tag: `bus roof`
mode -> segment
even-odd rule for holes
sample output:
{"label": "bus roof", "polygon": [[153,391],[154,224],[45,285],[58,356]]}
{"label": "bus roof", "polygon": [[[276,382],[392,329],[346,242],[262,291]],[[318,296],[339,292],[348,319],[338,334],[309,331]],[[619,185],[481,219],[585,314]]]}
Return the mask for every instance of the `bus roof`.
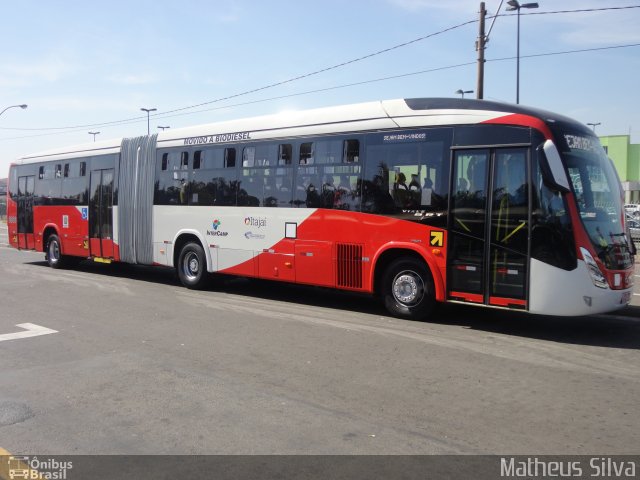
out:
{"label": "bus roof", "polygon": [[[231,142],[238,139],[261,140],[286,137],[353,132],[370,130],[464,124],[475,124],[494,120],[508,115],[519,114],[534,117],[547,122],[567,122],[578,124],[574,120],[549,112],[519,105],[484,100],[449,98],[411,98],[379,101],[314,109],[287,112],[271,115],[240,119],[166,130],[157,134],[157,148]],[[106,154],[119,152],[122,138],[113,139],[54,149],[23,156],[14,163],[21,164],[49,160]],[[220,141],[199,140],[216,136]]]}

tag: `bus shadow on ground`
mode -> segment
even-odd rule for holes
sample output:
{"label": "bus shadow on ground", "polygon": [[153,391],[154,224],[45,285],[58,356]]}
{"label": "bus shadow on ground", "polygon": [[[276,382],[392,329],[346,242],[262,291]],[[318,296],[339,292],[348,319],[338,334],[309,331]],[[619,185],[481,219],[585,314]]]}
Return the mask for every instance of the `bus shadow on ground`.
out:
{"label": "bus shadow on ground", "polygon": [[[640,306],[630,306],[610,314],[575,317],[565,317],[528,314],[524,312],[511,311],[458,304],[439,305],[430,317],[422,323],[454,326],[491,333],[570,344],[625,349],[640,349]],[[259,279],[215,276],[205,291],[220,292],[236,295],[332,309],[385,317],[390,316],[379,300],[369,295],[304,285],[299,285]],[[124,278],[136,281],[175,286],[181,286],[174,269],[117,263],[107,265],[84,261],[72,269],[96,275]],[[28,264],[49,268],[46,262],[40,261]]]}
{"label": "bus shadow on ground", "polygon": [[499,334],[568,344],[625,349],[640,349],[640,307],[629,306],[617,312],[590,316],[566,317],[528,314],[524,312],[509,311],[453,304],[449,304],[441,307],[430,321],[432,323],[455,325],[470,329]]}

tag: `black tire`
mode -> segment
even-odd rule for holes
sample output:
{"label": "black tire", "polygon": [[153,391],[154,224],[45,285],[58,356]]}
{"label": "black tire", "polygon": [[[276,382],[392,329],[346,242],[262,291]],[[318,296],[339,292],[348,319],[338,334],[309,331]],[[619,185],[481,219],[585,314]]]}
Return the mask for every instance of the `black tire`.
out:
{"label": "black tire", "polygon": [[418,320],[425,320],[433,310],[436,304],[434,283],[431,273],[425,263],[413,258],[400,258],[393,261],[387,268],[382,279],[382,296],[386,309],[394,316],[407,319]]}
{"label": "black tire", "polygon": [[45,251],[45,258],[49,266],[56,269],[60,268],[64,268],[68,263],[66,257],[62,255],[62,251],[61,244],[59,237],[55,234],[51,234],[47,239]]}
{"label": "black tire", "polygon": [[205,254],[203,249],[199,243],[192,242],[185,245],[180,252],[177,267],[178,276],[182,284],[187,288],[196,290],[205,288],[208,280],[208,275],[206,269],[207,264]]}

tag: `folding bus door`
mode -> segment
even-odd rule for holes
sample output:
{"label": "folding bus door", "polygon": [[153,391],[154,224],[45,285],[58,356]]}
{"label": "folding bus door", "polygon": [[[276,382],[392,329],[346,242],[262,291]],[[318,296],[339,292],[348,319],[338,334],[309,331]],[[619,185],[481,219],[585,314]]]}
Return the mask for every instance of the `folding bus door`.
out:
{"label": "folding bus door", "polygon": [[451,188],[451,203],[450,228],[447,270],[449,299],[496,306],[525,309],[527,305],[527,284],[529,260],[529,213],[528,148],[523,148],[463,150],[455,152]]}
{"label": "folding bus door", "polygon": [[35,249],[34,230],[34,216],[33,212],[34,202],[34,198],[35,176],[23,176],[18,178],[17,216],[18,238],[18,247],[22,249]]}
{"label": "folding bus door", "polygon": [[114,169],[103,169],[101,170],[91,170],[90,175],[89,221],[89,243],[91,256],[103,258],[114,258],[113,233],[113,200],[114,178]]}

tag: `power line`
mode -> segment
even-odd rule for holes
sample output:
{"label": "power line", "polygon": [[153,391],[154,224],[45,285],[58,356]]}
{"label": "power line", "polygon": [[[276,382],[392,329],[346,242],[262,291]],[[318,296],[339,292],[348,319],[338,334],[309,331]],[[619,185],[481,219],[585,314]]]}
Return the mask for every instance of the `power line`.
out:
{"label": "power line", "polygon": [[[472,61],[463,63],[411,72],[350,83],[278,96],[244,102],[211,108],[190,112],[177,113],[172,115],[158,115],[162,118],[166,118],[196,114],[212,111],[243,106],[294,97],[363,85],[369,84],[401,78],[457,68],[474,65],[476,61]],[[548,52],[535,54],[521,55],[521,58],[530,58],[580,53],[634,47],[639,47],[640,43],[622,45],[571,50],[555,52]],[[40,137],[60,134],[61,132],[46,133],[13,137],[0,138],[0,140],[10,140]],[[513,56],[490,59],[485,60],[488,62],[497,62],[509,60],[514,60]],[[83,129],[79,128],[74,130],[70,130],[62,133],[74,133]],[[137,123],[139,120],[132,121],[127,123]]]}
{"label": "power line", "polygon": [[[594,8],[584,9],[567,10],[549,11],[539,11],[523,13],[520,15],[541,15],[556,14],[575,13],[596,12],[603,11],[618,10],[633,9],[640,8],[640,5],[632,5],[634,6],[611,7]],[[516,14],[502,14],[499,16],[512,16]]]}
{"label": "power line", "polygon": [[[246,91],[189,106],[179,108],[162,112],[153,116],[157,118],[165,118],[171,116],[170,114],[192,109],[259,92],[333,70],[383,54],[454,30],[470,24],[475,23],[479,20],[475,19],[460,23],[442,30],[365,55],[324,68],[284,80]],[[0,130],[25,131],[67,130],[71,132],[80,129],[125,125],[139,122],[147,117],[139,116],[108,122],[60,127],[20,128],[0,127]],[[540,15],[610,11],[640,8],[640,4],[631,6],[609,7],[541,12],[529,12],[524,15]],[[636,46],[634,45],[598,48],[593,50],[613,48],[620,48],[628,46]],[[566,53],[575,53],[583,51],[593,51],[590,49],[571,51]],[[403,76],[430,72],[430,70],[404,75]],[[496,18],[500,16],[512,16],[504,14],[499,14],[489,18]],[[435,70],[458,67],[442,67]],[[550,55],[564,54],[562,52],[549,54]],[[343,87],[331,87],[326,90],[329,90]],[[13,137],[6,139],[23,138],[30,137]],[[465,66],[469,64],[461,64],[457,66]],[[362,84],[362,81],[352,85]],[[539,56],[544,56],[548,54],[540,54]],[[286,98],[286,96],[275,98]]]}
{"label": "power line", "polygon": [[[178,112],[203,106],[219,102],[262,91],[320,74],[383,54],[454,30],[476,22],[478,20],[469,20],[433,33],[399,44],[353,59],[349,60],[321,69],[267,85],[209,101],[193,105],[166,111],[153,116],[157,118],[163,115]],[[106,126],[124,123],[134,120],[146,119],[146,117],[136,117],[110,122],[62,127],[34,128],[4,128],[0,127],[3,130],[29,130],[33,131],[48,130],[60,130]]]}

